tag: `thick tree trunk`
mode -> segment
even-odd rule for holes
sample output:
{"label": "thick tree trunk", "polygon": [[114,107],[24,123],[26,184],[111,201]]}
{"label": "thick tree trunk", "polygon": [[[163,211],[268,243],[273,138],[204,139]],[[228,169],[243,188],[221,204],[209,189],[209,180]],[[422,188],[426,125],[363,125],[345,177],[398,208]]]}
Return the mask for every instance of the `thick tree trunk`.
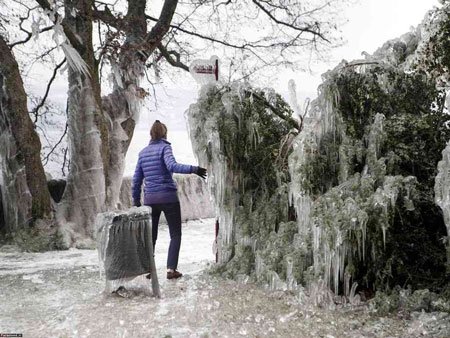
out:
{"label": "thick tree trunk", "polygon": [[118,88],[111,94],[103,98],[102,108],[106,112],[111,120],[109,144],[110,153],[108,171],[106,183],[107,189],[107,194],[106,207],[109,209],[114,209],[118,207],[121,186],[125,164],[125,157],[134,132],[135,124],[134,118],[139,114],[139,107],[130,108],[127,99],[125,90]]}
{"label": "thick tree trunk", "polygon": [[40,158],[41,145],[39,137],[28,114],[27,99],[17,62],[2,36],[0,36],[0,116],[1,144],[0,151],[2,174],[2,184],[5,188],[4,199],[5,212],[7,220],[6,224],[7,230],[12,231],[31,223],[37,219],[48,218],[52,215],[50,196],[47,186],[46,176]]}
{"label": "thick tree trunk", "polygon": [[[68,245],[72,245],[85,239],[92,237],[94,221],[97,213],[104,210],[106,196],[105,177],[109,163],[108,132],[105,118],[101,109],[100,101],[100,88],[93,48],[92,37],[92,2],[87,0],[67,0],[65,4],[66,18],[68,25],[80,40],[83,47],[77,50],[89,69],[89,74],[84,74],[69,68],[68,112],[70,167],[66,189],[58,209],[57,219],[60,226],[64,241]],[[75,17],[71,15],[73,8],[77,13]]]}

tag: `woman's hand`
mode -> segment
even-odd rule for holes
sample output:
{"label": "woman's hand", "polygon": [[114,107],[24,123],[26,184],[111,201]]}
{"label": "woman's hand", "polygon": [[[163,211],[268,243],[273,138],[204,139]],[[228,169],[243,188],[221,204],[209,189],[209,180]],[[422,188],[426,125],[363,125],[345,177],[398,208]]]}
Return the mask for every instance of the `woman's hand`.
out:
{"label": "woman's hand", "polygon": [[196,172],[194,173],[197,175],[204,179],[205,179],[207,174],[207,170],[205,168],[199,167],[198,167]]}

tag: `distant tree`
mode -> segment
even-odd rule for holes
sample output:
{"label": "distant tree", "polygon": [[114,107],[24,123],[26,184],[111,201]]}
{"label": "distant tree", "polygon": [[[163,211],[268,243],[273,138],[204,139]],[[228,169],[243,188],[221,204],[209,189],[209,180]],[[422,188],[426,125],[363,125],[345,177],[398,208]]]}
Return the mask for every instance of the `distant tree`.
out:
{"label": "distant tree", "polygon": [[[324,50],[340,42],[338,37],[339,13],[345,0],[258,0],[222,1],[187,0],[180,3],[176,0],[155,1],[135,0],[102,1],[86,0],[5,0],[0,9],[0,127],[2,131],[1,157],[3,183],[11,189],[5,203],[9,205],[8,230],[13,231],[45,218],[48,223],[55,222],[62,231],[66,245],[73,245],[76,239],[92,235],[94,218],[98,212],[113,208],[117,205],[124,166],[124,158],[131,140],[143,98],[148,94],[140,83],[149,68],[161,72],[164,63],[188,71],[187,64],[194,58],[215,52],[230,65],[229,79],[247,77],[258,71],[283,65],[297,67],[315,55],[319,57]],[[48,89],[63,63],[67,63],[68,96],[67,103],[67,128],[70,163],[64,195],[60,203],[52,203],[41,161],[41,146],[32,117],[36,115],[48,97]],[[55,68],[42,101],[29,110],[18,59],[23,59],[25,63],[58,58]],[[112,80],[112,88],[109,93],[102,89],[102,78],[108,72]],[[18,173],[24,173],[24,184],[17,184]],[[40,50],[32,58],[28,53],[33,49]],[[15,152],[10,151],[10,144],[14,145]],[[14,208],[14,204],[20,204],[22,208]]]}

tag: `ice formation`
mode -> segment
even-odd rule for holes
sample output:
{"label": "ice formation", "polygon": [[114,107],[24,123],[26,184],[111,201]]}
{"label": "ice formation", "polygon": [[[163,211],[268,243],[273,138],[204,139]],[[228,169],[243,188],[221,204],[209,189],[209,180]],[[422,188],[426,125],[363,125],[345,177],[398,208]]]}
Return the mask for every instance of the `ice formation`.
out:
{"label": "ice formation", "polygon": [[[199,164],[208,168],[208,183],[220,223],[218,239],[218,263],[233,276],[254,273],[257,279],[266,282],[273,288],[294,288],[297,284],[293,271],[294,259],[278,252],[276,246],[284,243],[289,245],[292,241],[291,235],[296,226],[294,222],[288,222],[289,204],[287,189],[288,170],[287,165],[283,160],[287,155],[282,153],[280,145],[283,139],[290,133],[292,126],[288,120],[292,112],[284,101],[272,90],[257,90],[242,84],[235,84],[230,87],[204,87],[198,103],[190,107],[188,117],[190,132],[194,153],[198,156]],[[278,260],[284,260],[285,269],[278,266]],[[287,276],[287,281],[282,280]]]}
{"label": "ice formation", "polygon": [[151,283],[154,296],[160,297],[160,293],[159,286],[153,254],[151,223],[151,211],[149,207],[141,207],[139,208],[133,208],[125,212],[116,213],[112,212],[103,213],[98,215],[96,221],[96,233],[101,275],[104,275],[106,282],[105,291],[108,295],[122,285],[128,289],[138,287],[144,292],[148,291],[150,283],[145,277],[150,271],[152,275]]}
{"label": "ice formation", "polygon": [[106,195],[101,133],[98,123],[98,115],[100,110],[93,90],[91,81],[77,72],[69,70],[69,78],[68,123],[68,137],[69,151],[71,160],[66,189],[57,211],[57,220],[61,227],[64,243],[69,246],[83,239],[93,237],[96,214],[104,208]]}
{"label": "ice formation", "polygon": [[[447,238],[450,238],[450,141],[442,152],[442,159],[438,165],[438,173],[435,179],[435,198],[436,202],[441,208],[443,212],[444,220],[446,224],[447,228]],[[447,261],[450,262],[450,243],[447,243]],[[450,264],[447,265],[448,270],[450,270]]]}
{"label": "ice formation", "polygon": [[1,200],[6,231],[10,232],[14,232],[28,224],[31,219],[31,204],[32,197],[27,185],[25,167],[18,157],[18,151],[15,145],[15,142],[9,130],[6,129],[5,121],[0,117],[0,174]]}
{"label": "ice formation", "polygon": [[[415,283],[403,266],[425,275],[428,268],[439,278],[442,265],[437,259],[410,258],[419,253],[412,250],[409,257],[401,256],[412,247],[421,250],[420,245],[427,243],[437,257],[441,257],[442,244],[434,239],[441,236],[443,220],[430,197],[432,190],[430,183],[435,174],[436,155],[426,153],[431,162],[422,164],[418,149],[443,147],[443,138],[428,137],[429,120],[444,112],[435,105],[441,94],[435,78],[418,71],[423,42],[429,29],[424,24],[418,30],[386,44],[373,55],[367,55],[364,60],[344,61],[324,76],[324,82],[319,88],[319,97],[312,102],[303,122],[303,128],[286,150],[281,146],[291,132],[285,119],[272,116],[272,120],[261,120],[261,96],[266,113],[282,105],[273,90],[258,91],[237,83],[230,87],[204,86],[197,104],[191,106],[188,116],[191,140],[200,164],[207,167],[210,175],[208,182],[220,221],[218,248],[219,270],[235,277],[247,274],[273,288],[302,290],[301,285],[306,285],[311,294],[330,287],[335,294],[342,293],[351,301],[359,302],[355,294],[358,287],[387,288],[393,283]],[[262,155],[270,158],[270,154],[260,154],[270,136],[264,123],[271,123],[274,135],[278,124],[284,125],[283,134],[277,134],[279,143],[272,151],[278,155],[271,162],[281,164],[268,172],[258,161]],[[442,191],[436,198],[449,219],[447,183],[436,183]],[[446,182],[449,150],[445,150],[437,182]],[[298,114],[301,110],[296,98],[295,82],[289,82],[293,110]],[[420,136],[398,141],[397,134],[409,138],[411,129]],[[280,160],[282,151],[289,155],[287,164]],[[436,125],[446,136],[445,122]],[[259,184],[249,184],[254,177],[259,177]],[[270,176],[276,183],[264,186]],[[318,303],[325,300],[323,292],[318,296]],[[289,211],[289,201],[295,210],[295,216]],[[250,170],[251,164],[259,168],[257,172]],[[405,229],[411,233],[398,234]]]}

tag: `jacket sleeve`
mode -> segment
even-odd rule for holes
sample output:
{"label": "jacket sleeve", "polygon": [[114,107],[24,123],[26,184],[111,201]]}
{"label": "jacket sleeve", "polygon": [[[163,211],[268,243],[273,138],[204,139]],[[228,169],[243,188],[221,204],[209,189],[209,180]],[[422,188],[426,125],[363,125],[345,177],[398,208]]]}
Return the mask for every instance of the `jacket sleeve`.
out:
{"label": "jacket sleeve", "polygon": [[164,153],[163,159],[168,170],[173,173],[180,173],[185,174],[194,173],[197,169],[197,167],[189,165],[181,164],[177,163],[173,155],[172,148],[169,144],[165,146],[163,151]]}
{"label": "jacket sleeve", "polygon": [[138,202],[140,203],[141,197],[141,189],[144,176],[141,164],[141,158],[139,157],[133,178],[132,187],[132,195],[133,201]]}

